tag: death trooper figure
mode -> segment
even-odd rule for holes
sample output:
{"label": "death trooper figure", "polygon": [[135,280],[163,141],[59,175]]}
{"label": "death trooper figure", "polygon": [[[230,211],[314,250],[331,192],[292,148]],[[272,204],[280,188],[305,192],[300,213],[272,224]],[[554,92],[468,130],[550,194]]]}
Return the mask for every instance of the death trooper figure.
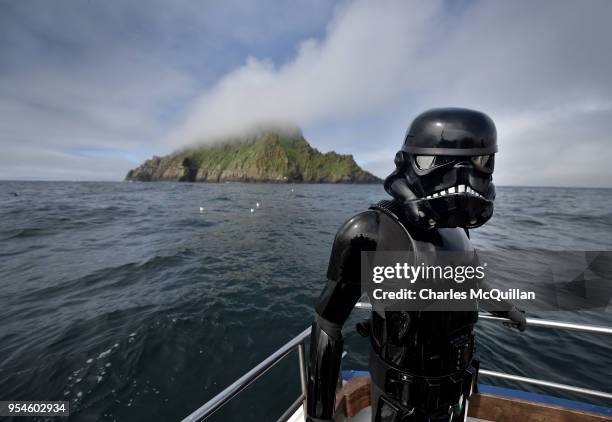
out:
{"label": "death trooper figure", "polygon": [[[360,260],[362,251],[473,251],[468,229],[479,227],[491,218],[495,193],[492,176],[497,145],[495,124],[482,112],[458,108],[441,108],[427,111],[415,118],[408,130],[402,147],[395,157],[396,170],[385,179],[384,188],[393,199],[379,202],[348,220],[338,231],[333,246],[327,274],[328,282],[318,301],[315,320],[312,326],[307,399],[307,421],[333,421],[336,389],[343,346],[341,329],[361,294]],[[467,403],[477,371],[477,363],[474,359],[474,327],[479,313],[475,310],[456,312],[372,312],[371,320],[357,325],[358,333],[371,338],[370,360],[372,420],[376,422],[437,421],[463,421],[467,411]],[[522,311],[511,306],[506,310],[493,313],[509,318],[520,331],[526,328],[526,320]]]}

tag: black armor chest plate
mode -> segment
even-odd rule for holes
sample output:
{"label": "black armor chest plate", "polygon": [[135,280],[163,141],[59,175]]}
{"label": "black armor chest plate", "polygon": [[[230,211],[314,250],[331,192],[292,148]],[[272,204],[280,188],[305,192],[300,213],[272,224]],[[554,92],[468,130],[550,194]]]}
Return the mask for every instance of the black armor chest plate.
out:
{"label": "black armor chest plate", "polygon": [[[474,343],[473,327],[477,320],[477,312],[410,312],[388,311],[383,313],[372,312],[372,332],[371,339],[373,350],[383,361],[402,371],[419,376],[433,377],[446,375],[466,369],[472,360]],[[460,228],[435,229],[425,231],[413,229],[402,221],[400,212],[391,201],[383,201],[371,208],[379,214],[378,232],[376,246],[376,251],[395,251],[399,250],[434,253],[440,251],[472,251],[473,247],[465,231]]]}

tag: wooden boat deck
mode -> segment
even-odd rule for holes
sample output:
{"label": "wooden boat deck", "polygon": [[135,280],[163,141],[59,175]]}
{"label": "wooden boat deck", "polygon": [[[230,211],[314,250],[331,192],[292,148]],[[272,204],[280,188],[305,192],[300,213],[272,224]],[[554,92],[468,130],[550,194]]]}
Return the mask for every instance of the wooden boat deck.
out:
{"label": "wooden boat deck", "polygon": [[[560,406],[486,393],[476,393],[470,398],[467,421],[477,422],[595,422],[612,421],[612,416],[581,410],[571,409]],[[366,376],[357,376],[348,380],[338,392],[336,398],[336,415],[335,422],[371,422],[370,393],[370,378]],[[293,422],[304,422],[303,406],[302,405],[288,421]]]}

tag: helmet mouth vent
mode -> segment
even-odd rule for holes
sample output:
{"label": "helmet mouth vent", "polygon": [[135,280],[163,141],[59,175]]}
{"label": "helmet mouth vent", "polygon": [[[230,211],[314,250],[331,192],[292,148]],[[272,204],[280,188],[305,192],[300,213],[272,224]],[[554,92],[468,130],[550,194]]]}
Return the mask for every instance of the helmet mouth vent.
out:
{"label": "helmet mouth vent", "polygon": [[460,185],[450,187],[446,189],[443,189],[430,195],[428,195],[420,199],[430,199],[452,195],[456,195],[458,194],[484,198],[482,194],[473,189],[468,185],[458,184]]}

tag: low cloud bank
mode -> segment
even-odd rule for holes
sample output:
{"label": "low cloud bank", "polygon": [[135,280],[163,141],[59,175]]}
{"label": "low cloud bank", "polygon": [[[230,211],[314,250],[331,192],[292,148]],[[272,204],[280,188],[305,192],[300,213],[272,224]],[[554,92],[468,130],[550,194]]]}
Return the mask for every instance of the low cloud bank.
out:
{"label": "low cloud bank", "polygon": [[[475,2],[460,10],[448,2],[380,2],[358,1],[338,8],[322,39],[310,39],[301,43],[293,59],[283,64],[251,57],[242,66],[227,74],[195,101],[182,122],[166,139],[171,145],[184,145],[213,139],[224,134],[243,130],[261,121],[289,121],[309,128],[332,121],[345,121],[348,125],[395,105],[393,112],[404,124],[422,109],[443,105],[458,105],[484,110],[498,123],[501,146],[498,181],[508,184],[539,184],[599,185],[607,183],[594,175],[602,171],[610,175],[608,163],[612,158],[609,135],[612,130],[612,55],[608,54],[607,40],[612,39],[612,28],[606,21],[612,13],[612,2],[596,1],[581,5],[570,1],[540,2]],[[399,146],[401,138],[379,138],[380,156],[364,148],[365,166],[382,177],[390,168],[393,157],[387,157],[389,151]],[[599,150],[598,160],[591,161],[591,150]],[[355,129],[354,138],[358,145],[359,132]],[[550,161],[550,154],[556,154],[555,162]]]}

